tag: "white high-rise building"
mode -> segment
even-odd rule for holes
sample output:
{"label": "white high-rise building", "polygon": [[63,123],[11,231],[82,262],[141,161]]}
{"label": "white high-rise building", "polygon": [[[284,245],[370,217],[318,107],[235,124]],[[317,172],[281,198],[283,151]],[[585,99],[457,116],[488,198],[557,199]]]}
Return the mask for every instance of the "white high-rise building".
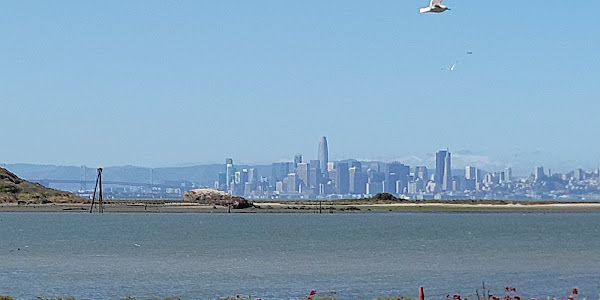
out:
{"label": "white high-rise building", "polygon": [[466,166],[465,169],[465,178],[469,180],[476,180],[477,176],[477,168],[470,166]]}
{"label": "white high-rise building", "polygon": [[504,181],[507,182],[511,182],[512,178],[512,169],[510,167],[506,167],[508,168],[505,168],[504,175]]}
{"label": "white high-rise building", "polygon": [[226,187],[227,191],[229,191],[231,186],[231,183],[234,178],[234,173],[235,171],[232,158],[226,158]]}
{"label": "white high-rise building", "polygon": [[321,171],[325,174],[327,174],[326,170],[327,171],[329,171],[328,166],[328,149],[327,140],[324,136],[320,138],[319,143],[318,154],[318,158],[320,166],[319,166]]}

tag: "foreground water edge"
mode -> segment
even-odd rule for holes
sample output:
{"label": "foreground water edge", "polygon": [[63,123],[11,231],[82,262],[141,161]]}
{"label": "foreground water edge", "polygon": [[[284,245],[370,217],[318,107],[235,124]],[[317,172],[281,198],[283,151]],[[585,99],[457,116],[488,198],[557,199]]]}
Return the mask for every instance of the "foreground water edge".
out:
{"label": "foreground water edge", "polygon": [[579,288],[580,296],[595,300],[599,291],[600,274],[599,249],[600,213],[566,213],[556,214],[534,213],[381,213],[319,214],[147,214],[0,213],[0,293],[20,299],[65,295],[87,299],[121,299],[125,294],[136,298],[177,297],[183,299],[215,299],[239,294],[266,299],[294,299],[306,294],[307,289],[335,292],[336,299],[371,299],[383,296],[414,297],[417,286],[425,285],[430,299],[445,299],[447,295],[461,294],[472,300],[481,282],[485,281],[492,294],[501,294],[507,285],[519,287],[521,296],[530,298],[563,297],[569,288]]}

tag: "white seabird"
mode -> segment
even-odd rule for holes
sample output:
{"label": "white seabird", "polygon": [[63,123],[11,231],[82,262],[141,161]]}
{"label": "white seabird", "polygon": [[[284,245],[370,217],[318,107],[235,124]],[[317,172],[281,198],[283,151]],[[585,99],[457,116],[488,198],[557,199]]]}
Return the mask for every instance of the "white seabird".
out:
{"label": "white seabird", "polygon": [[442,0],[431,0],[430,3],[429,7],[421,8],[420,9],[420,13],[426,13],[430,12],[439,13],[443,12],[447,10],[449,10],[451,9],[441,4],[442,2]]}
{"label": "white seabird", "polygon": [[449,70],[452,71],[454,71],[455,65],[456,67],[457,62],[455,62],[450,68]]}
{"label": "white seabird", "polygon": [[451,67],[447,68],[445,67],[441,68],[441,70],[450,71],[454,71],[455,68],[458,62],[457,60]]}

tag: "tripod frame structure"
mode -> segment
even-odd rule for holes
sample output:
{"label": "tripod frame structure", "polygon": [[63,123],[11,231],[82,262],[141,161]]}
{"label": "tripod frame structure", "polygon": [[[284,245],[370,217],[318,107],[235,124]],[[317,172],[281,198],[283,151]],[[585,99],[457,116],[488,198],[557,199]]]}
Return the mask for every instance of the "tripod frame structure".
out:
{"label": "tripod frame structure", "polygon": [[99,213],[103,213],[103,204],[102,183],[102,168],[98,168],[97,171],[98,172],[97,176],[94,190],[90,209],[90,213],[94,212],[93,211],[94,206],[96,197],[96,193],[98,190],[98,211]]}

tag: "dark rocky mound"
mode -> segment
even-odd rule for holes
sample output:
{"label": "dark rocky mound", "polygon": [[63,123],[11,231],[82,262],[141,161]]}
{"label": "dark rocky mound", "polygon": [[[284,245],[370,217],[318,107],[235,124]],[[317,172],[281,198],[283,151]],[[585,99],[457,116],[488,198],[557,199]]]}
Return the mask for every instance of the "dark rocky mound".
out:
{"label": "dark rocky mound", "polygon": [[233,196],[225,192],[212,189],[196,189],[185,192],[183,196],[183,200],[189,202],[197,202],[197,203],[213,205],[230,206],[237,209],[241,209],[250,207],[251,203],[243,197]]}
{"label": "dark rocky mound", "polygon": [[378,193],[372,197],[372,200],[377,200],[382,201],[380,200],[387,201],[396,201],[400,199],[396,197],[392,194],[388,193]]}
{"label": "dark rocky mound", "polygon": [[29,182],[20,178],[11,172],[3,168],[0,168],[0,203],[13,203],[20,202],[41,204],[50,203],[75,203],[84,202],[83,199],[71,193],[48,188],[36,183]]}

